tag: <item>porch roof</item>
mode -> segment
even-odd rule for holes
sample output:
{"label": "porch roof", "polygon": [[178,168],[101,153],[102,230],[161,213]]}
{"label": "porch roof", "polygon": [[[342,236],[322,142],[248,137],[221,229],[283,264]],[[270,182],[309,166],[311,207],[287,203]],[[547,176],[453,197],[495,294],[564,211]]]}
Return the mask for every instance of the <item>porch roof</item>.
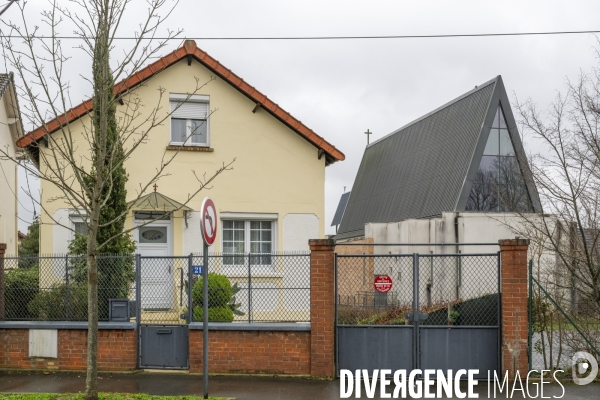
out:
{"label": "porch roof", "polygon": [[152,192],[136,200],[128,203],[132,205],[132,209],[138,211],[142,210],[155,211],[162,211],[169,212],[178,210],[187,211],[193,211],[193,209],[158,192]]}

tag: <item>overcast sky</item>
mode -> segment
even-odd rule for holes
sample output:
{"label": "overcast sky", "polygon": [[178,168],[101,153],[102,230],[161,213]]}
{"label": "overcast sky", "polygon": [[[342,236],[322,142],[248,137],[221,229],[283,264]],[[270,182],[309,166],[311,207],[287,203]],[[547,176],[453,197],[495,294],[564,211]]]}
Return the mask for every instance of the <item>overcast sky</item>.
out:
{"label": "overcast sky", "polygon": [[[366,143],[365,130],[373,131],[372,141],[383,136],[497,75],[501,75],[512,100],[531,98],[544,108],[564,86],[567,78],[576,78],[581,70],[588,71],[597,64],[594,52],[596,38],[588,33],[579,35],[472,38],[350,40],[292,41],[196,41],[200,47],[345,153],[346,159],[327,168],[326,189],[326,225],[328,234],[335,231],[329,226],[343,188],[351,189]],[[600,30],[600,2],[596,1],[375,1],[259,1],[225,1],[181,0],[168,22],[170,27],[184,30],[183,37],[424,35],[433,34],[591,30]],[[71,94],[74,104],[90,95],[92,89],[83,82],[74,81]],[[73,50],[75,57],[70,67],[75,74],[88,74],[83,53]],[[120,33],[132,35],[139,8],[133,8]],[[21,219],[30,220],[31,203],[21,195]],[[30,0],[32,19],[47,4],[47,0]],[[2,18],[16,20],[18,9],[14,6]],[[179,46],[181,41],[173,41],[165,54]],[[26,230],[26,222],[20,222],[20,230]]]}

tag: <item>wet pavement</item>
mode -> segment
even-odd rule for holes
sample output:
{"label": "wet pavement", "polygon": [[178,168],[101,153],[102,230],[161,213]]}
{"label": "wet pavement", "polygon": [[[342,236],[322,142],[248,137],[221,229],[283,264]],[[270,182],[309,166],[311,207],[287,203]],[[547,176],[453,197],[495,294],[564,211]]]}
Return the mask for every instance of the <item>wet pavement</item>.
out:
{"label": "wet pavement", "polygon": [[[295,378],[219,376],[211,376],[209,382],[210,396],[233,397],[240,400],[288,399],[293,400],[340,399],[340,381],[324,381]],[[127,374],[100,374],[99,389],[104,392],[144,393],[158,395],[202,395],[202,375],[158,373],[129,373]],[[58,393],[75,393],[85,390],[85,373],[56,372],[45,375],[40,372],[0,372],[0,392],[11,393],[30,393],[35,392]],[[600,384],[581,386],[565,385],[565,394],[563,399],[572,400],[600,399]],[[544,385],[544,396],[559,396],[563,393],[561,387],[557,385]],[[487,382],[481,382],[477,391],[480,398],[495,398],[487,396]],[[523,398],[521,392],[515,392],[514,398]],[[379,390],[374,398],[379,399]],[[498,394],[496,398],[506,398]],[[362,398],[367,398],[363,391]]]}

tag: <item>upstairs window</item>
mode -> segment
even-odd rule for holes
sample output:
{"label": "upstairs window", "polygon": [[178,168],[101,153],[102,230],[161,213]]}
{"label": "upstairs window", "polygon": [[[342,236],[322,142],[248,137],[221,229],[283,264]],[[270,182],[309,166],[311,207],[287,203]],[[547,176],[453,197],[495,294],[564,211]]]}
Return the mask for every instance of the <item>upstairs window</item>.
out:
{"label": "upstairs window", "polygon": [[176,145],[209,146],[209,131],[208,127],[209,105],[209,100],[208,96],[170,95],[171,124],[171,144]]}

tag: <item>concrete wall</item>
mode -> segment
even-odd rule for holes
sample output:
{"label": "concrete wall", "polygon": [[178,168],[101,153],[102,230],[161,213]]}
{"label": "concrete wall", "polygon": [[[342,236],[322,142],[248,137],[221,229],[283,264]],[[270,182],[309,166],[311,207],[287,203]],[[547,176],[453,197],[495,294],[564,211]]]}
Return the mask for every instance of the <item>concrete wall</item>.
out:
{"label": "concrete wall", "polygon": [[[233,170],[225,172],[215,180],[210,191],[204,191],[187,204],[195,211],[199,211],[202,198],[208,195],[215,201],[218,212],[253,213],[276,213],[278,250],[306,248],[306,236],[324,237],[324,202],[325,158],[318,159],[318,152],[316,147],[263,110],[252,113],[255,104],[226,82],[217,77],[196,93],[210,96],[210,109],[215,111],[209,122],[211,152],[185,151],[179,153],[158,183],[158,192],[183,203],[198,186],[194,173],[209,176],[222,165],[235,159]],[[157,117],[165,117],[169,108],[169,93],[188,93],[196,88],[196,77],[200,83],[208,82],[213,73],[195,61],[190,66],[183,60],[152,77],[125,99],[125,103],[139,97],[144,104],[138,122],[147,117],[144,113],[158,105],[162,108]],[[140,186],[146,183],[159,165],[164,153],[168,159],[176,153],[166,149],[170,141],[170,124],[168,119],[150,131],[147,142],[140,146],[126,164],[129,179],[127,186],[129,199],[133,198]],[[64,235],[58,235],[51,218],[59,209],[68,209],[73,207],[60,201],[48,202],[51,198],[61,194],[56,187],[43,181],[41,185],[42,201],[48,213],[42,213],[41,240],[41,253],[52,253],[64,245],[55,246],[54,241],[64,241]],[[186,229],[182,216],[175,215],[174,224],[174,255],[202,251],[196,228],[188,226],[198,224],[193,213]],[[71,131],[75,133],[74,147],[86,154],[89,146],[80,133],[90,126],[90,117],[86,116],[71,123]],[[302,215],[311,217],[290,217],[293,230],[286,230],[288,213],[293,216]],[[221,244],[218,238],[214,251],[221,252]],[[118,115],[122,116],[126,106],[118,106]],[[53,133],[54,140],[60,140],[62,133]],[[161,98],[159,90],[162,86],[167,91]],[[42,146],[41,151],[50,151]]]}
{"label": "concrete wall", "polygon": [[[496,291],[497,279],[477,279],[482,276],[493,276],[493,272],[496,268],[491,258],[468,256],[468,254],[490,254],[499,252],[498,241],[516,236],[529,237],[540,235],[531,226],[530,222],[540,216],[530,215],[527,223],[521,215],[511,213],[445,212],[439,218],[425,219],[413,219],[392,223],[369,223],[365,225],[365,238],[370,239],[375,243],[432,244],[428,246],[373,246],[373,254],[455,254],[459,252],[464,255],[460,261],[455,256],[443,257],[421,258],[419,274],[420,282],[433,282],[431,289],[432,303],[443,302],[459,298],[470,298]],[[412,264],[410,260],[399,258],[392,263],[388,258],[374,262],[374,274],[389,274],[394,280],[394,286],[389,295],[401,302],[410,302],[412,280],[403,277],[412,277]],[[554,271],[556,267],[556,258],[553,252],[530,246],[530,257],[544,271]],[[493,243],[488,246],[442,246],[438,244],[451,244],[458,243]],[[553,217],[545,219],[551,226],[557,222]],[[427,294],[423,291],[420,298],[424,298]]]}

